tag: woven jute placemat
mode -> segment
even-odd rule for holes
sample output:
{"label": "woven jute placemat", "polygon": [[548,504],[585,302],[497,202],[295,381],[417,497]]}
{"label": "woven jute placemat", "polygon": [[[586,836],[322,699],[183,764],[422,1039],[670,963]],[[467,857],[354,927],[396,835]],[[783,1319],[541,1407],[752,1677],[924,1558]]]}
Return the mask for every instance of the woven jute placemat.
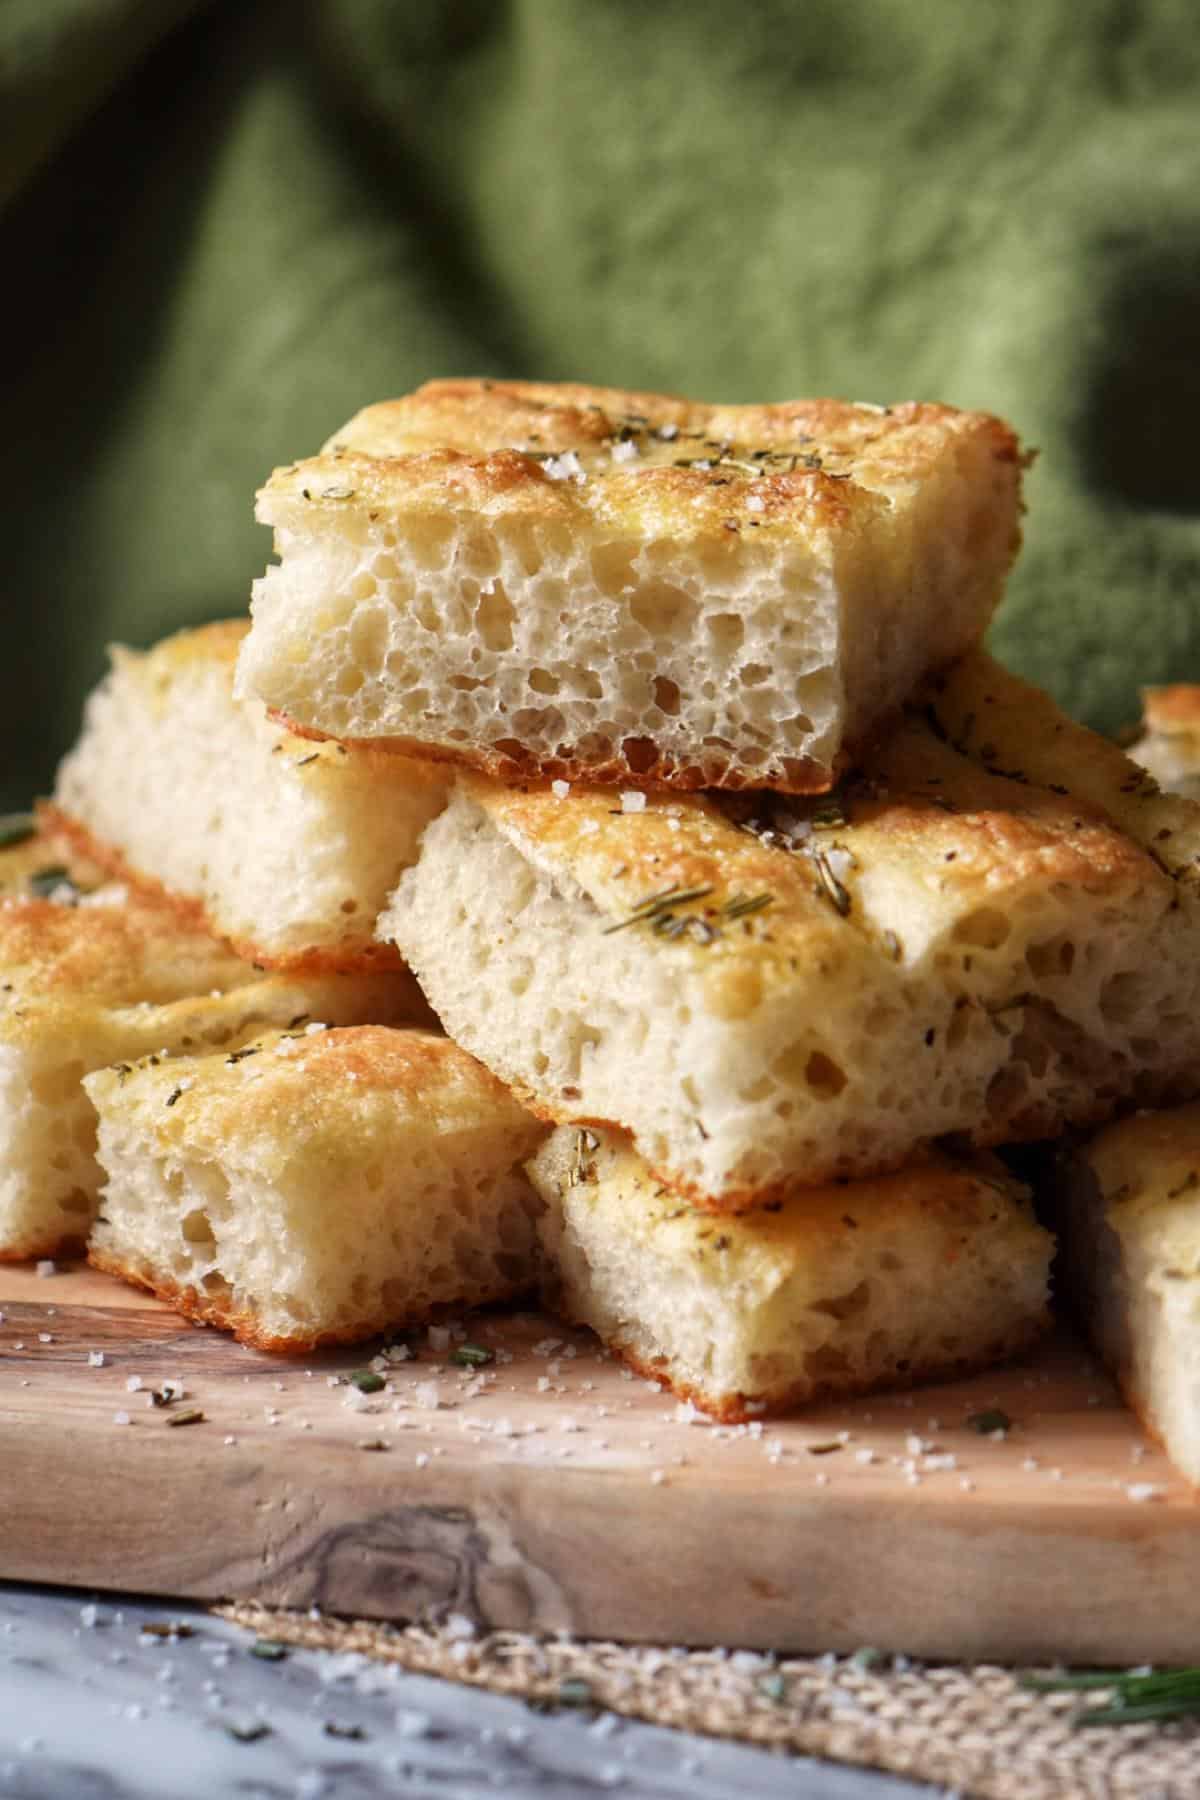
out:
{"label": "woven jute placemat", "polygon": [[596,1707],[664,1726],[875,1768],[952,1788],[967,1800],[1195,1800],[1200,1793],[1200,1723],[1081,1729],[1075,1722],[1084,1704],[1102,1696],[1027,1691],[1014,1672],[998,1667],[915,1665],[902,1658],[777,1657],[742,1651],[695,1650],[541,1638],[506,1631],[474,1636],[466,1620],[452,1619],[440,1626],[398,1627],[239,1604],[217,1609],[223,1617],[262,1636],[305,1647],[365,1654],[409,1669],[546,1705]]}

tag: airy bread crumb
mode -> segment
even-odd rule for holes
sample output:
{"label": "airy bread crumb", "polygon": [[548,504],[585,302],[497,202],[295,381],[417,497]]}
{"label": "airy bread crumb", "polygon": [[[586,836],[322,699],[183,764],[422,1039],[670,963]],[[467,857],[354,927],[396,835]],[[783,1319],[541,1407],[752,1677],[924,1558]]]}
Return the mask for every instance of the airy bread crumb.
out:
{"label": "airy bread crumb", "polygon": [[1079,1319],[1131,1406],[1188,1480],[1200,1486],[1200,1103],[1176,1109],[1138,1114],[1114,1124],[1060,1160],[1054,1194],[1061,1239],[1060,1271]]}
{"label": "airy bread crumb", "polygon": [[115,647],[112,671],[88,700],[82,736],[59,770],[51,819],[73,831],[80,846],[128,880],[160,887],[249,957],[278,968],[353,968],[381,961],[385,954],[373,935],[375,920],[399,874],[413,859],[421,830],[445,799],[445,783],[436,770],[420,761],[311,742],[270,721],[261,702],[233,699],[234,662],[249,623],[231,621],[177,634],[144,653]]}
{"label": "airy bread crumb", "polygon": [[529,1166],[546,1208],[539,1225],[547,1260],[547,1298],[573,1321],[588,1324],[625,1359],[715,1416],[726,1420],[787,1409],[831,1394],[857,1392],[965,1372],[1024,1349],[1048,1326],[1048,1274],[1054,1241],[1034,1221],[1028,1194],[990,1157],[955,1164],[942,1157],[879,1179],[808,1189],[771,1210],[718,1219],[667,1194],[622,1136],[566,1126],[555,1132]]}
{"label": "airy bread crumb", "polygon": [[1186,1097],[1200,1086],[1200,806],[1158,793],[1116,748],[1064,720],[1050,701],[975,653],[937,682],[830,802],[679,796],[625,814],[610,791],[576,786],[563,798],[544,785],[515,789],[470,776],[425,835],[420,861],[402,878],[379,928],[398,944],[447,1029],[549,1119],[622,1125],[662,1180],[705,1206],[743,1209],[790,1185],[897,1168],[942,1134],[963,1133],[978,1146],[1051,1135],[1069,1123],[1100,1122],[1130,1097],[1147,1104]]}
{"label": "airy bread crumb", "polygon": [[499,776],[812,791],[828,788],[847,751],[902,702],[922,675],[977,642],[988,624],[1019,541],[1021,456],[1011,431],[994,417],[925,404],[884,408],[823,400],[741,408],[574,385],[445,381],[358,414],[318,457],[277,471],[259,496],[258,519],[275,527],[279,563],[257,583],[238,682],[299,725],[340,739],[379,742],[467,764]]}
{"label": "airy bread crumb", "polygon": [[98,1072],[84,1084],[99,1113],[99,1155],[108,1176],[88,1258],[96,1265],[151,1289],[188,1314],[228,1328],[245,1344],[296,1352],[424,1322],[447,1309],[505,1299],[531,1286],[535,1272],[534,1195],[521,1167],[543,1130],[483,1068],[450,1041],[421,1032],[363,1028],[267,1035],[237,1052]]}
{"label": "airy bread crumb", "polygon": [[[95,1115],[80,1083],[86,1071],[153,1053],[160,1056],[239,1043],[248,1034],[307,1018],[343,1023],[372,1017],[396,1023],[430,1018],[413,978],[404,970],[359,974],[270,975],[234,956],[228,946],[181,920],[168,908],[130,900],[112,885],[87,891],[98,871],[64,858],[61,846],[38,837],[0,854],[0,1023],[0,1261],[43,1257],[88,1235],[101,1177],[95,1158]],[[50,897],[31,893],[30,880],[50,870]]]}

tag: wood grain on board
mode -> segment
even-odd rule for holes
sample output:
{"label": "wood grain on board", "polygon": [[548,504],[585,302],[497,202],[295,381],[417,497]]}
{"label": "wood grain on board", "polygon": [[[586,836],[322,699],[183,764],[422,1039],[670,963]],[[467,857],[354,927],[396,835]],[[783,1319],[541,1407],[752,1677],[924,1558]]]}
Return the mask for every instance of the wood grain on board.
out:
{"label": "wood grain on board", "polygon": [[[1018,1365],[904,1396],[879,1396],[740,1428],[716,1427],[598,1353],[594,1341],[531,1313],[477,1316],[470,1337],[498,1353],[485,1372],[454,1367],[422,1340],[417,1360],[395,1366],[386,1392],[364,1397],[334,1377],[365,1365],[374,1346],[292,1361],[249,1351],[89,1269],[69,1267],[48,1278],[0,1267],[0,1577],[205,1599],[244,1598],[398,1621],[457,1611],[484,1626],[655,1642],[844,1651],[866,1644],[925,1657],[1134,1663],[1194,1659],[1200,1635],[1200,1508],[1082,1350],[1064,1335]],[[1005,1438],[980,1435],[967,1418],[997,1406],[1014,1422]],[[164,1408],[148,1404],[149,1388],[181,1379],[187,1397]],[[202,1409],[202,1422],[170,1426],[179,1407]]]}

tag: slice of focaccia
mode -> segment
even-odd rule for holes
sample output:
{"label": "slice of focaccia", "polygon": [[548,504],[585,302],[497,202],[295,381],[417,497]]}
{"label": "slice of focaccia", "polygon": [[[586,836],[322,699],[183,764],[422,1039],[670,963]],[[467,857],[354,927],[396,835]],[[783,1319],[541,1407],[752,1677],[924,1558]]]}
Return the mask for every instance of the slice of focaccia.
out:
{"label": "slice of focaccia", "polygon": [[547,1207],[539,1223],[547,1261],[547,1298],[573,1320],[587,1324],[631,1364],[722,1419],[784,1409],[822,1397],[967,1372],[1023,1349],[1045,1329],[1052,1238],[1035,1223],[1028,1194],[987,1155],[958,1163],[940,1157],[888,1176],[804,1190],[769,1209],[720,1220],[671,1196],[619,1134],[561,1126],[530,1163],[530,1173]]}
{"label": "slice of focaccia", "polygon": [[737,407],[575,385],[443,381],[358,414],[316,458],[276,471],[259,497],[258,518],[274,527],[279,562],[257,584],[239,683],[297,724],[340,739],[382,741],[512,778],[537,776],[813,792],[828,788],[846,752],[900,704],[923,674],[980,640],[1019,544],[1020,456],[1012,432],[996,418],[927,404],[884,408],[829,400]]}
{"label": "slice of focaccia", "polygon": [[426,833],[420,860],[403,878],[379,927],[398,943],[447,1030],[549,1118],[625,1126],[662,1180],[705,1205],[738,1210],[790,1185],[897,1168],[939,1135],[958,1132],[978,1146],[1052,1134],[1070,1122],[1103,1121],[1122,1099],[1183,1098],[1200,1088],[1200,806],[1156,793],[1119,751],[1061,718],[1052,704],[977,652],[939,681],[831,801],[817,803],[759,797],[630,799],[597,789],[506,788],[472,775]]}
{"label": "slice of focaccia", "polygon": [[494,1077],[450,1041],[421,1032],[366,1028],[273,1034],[232,1053],[98,1072],[85,1082],[100,1117],[99,1154],[108,1178],[89,1254],[97,1266],[148,1287],[190,1315],[231,1329],[241,1341],[269,1349],[299,1351],[425,1321],[446,1309],[504,1299],[531,1285],[535,1270],[534,1195],[521,1167],[543,1132]]}
{"label": "slice of focaccia", "polygon": [[1078,1317],[1136,1413],[1188,1479],[1200,1486],[1200,1104],[1131,1116],[1111,1126],[1059,1162],[1056,1195],[1061,1246],[1060,1277],[1073,1296]]}
{"label": "slice of focaccia", "polygon": [[95,1159],[95,1115],[80,1083],[86,1071],[123,1060],[238,1044],[249,1033],[314,1019],[342,1023],[369,1018],[428,1021],[429,1015],[413,979],[404,969],[364,974],[271,975],[235,957],[228,947],[161,906],[128,901],[112,883],[87,894],[87,865],[62,863],[52,844],[48,863],[37,839],[0,854],[0,894],[5,893],[5,872],[24,868],[23,886],[40,875],[50,897],[12,895],[0,901],[0,1261],[50,1255],[65,1242],[85,1238],[94,1215],[100,1175]]}
{"label": "slice of focaccia", "polygon": [[52,821],[73,830],[82,848],[135,881],[159,885],[247,955],[276,967],[357,967],[385,955],[373,936],[375,919],[400,871],[412,860],[421,829],[444,801],[444,782],[428,763],[302,739],[268,720],[262,703],[233,699],[234,663],[248,625],[235,621],[177,634],[144,653],[115,648],[112,672],[88,701],[82,738],[59,769]]}
{"label": "slice of focaccia", "polygon": [[1143,690],[1143,735],[1130,747],[1129,754],[1134,761],[1148,770],[1164,790],[1200,799],[1200,684],[1181,683]]}

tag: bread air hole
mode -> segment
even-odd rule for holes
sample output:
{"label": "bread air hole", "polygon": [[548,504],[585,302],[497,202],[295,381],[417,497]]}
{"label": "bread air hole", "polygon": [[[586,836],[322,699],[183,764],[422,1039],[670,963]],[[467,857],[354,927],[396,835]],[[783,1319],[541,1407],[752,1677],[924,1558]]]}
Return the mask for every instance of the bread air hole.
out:
{"label": "bread air hole", "polygon": [[1011,924],[1008,918],[996,908],[985,907],[977,909],[959,921],[954,930],[953,936],[956,941],[985,949],[995,949],[1004,944],[1011,931]]}
{"label": "bread air hole", "polygon": [[641,737],[627,737],[622,742],[622,751],[629,769],[635,774],[644,774],[653,769],[658,760],[658,749],[652,739]]}
{"label": "bread air hole", "polygon": [[731,613],[713,613],[706,619],[706,626],[715,651],[732,656],[743,644],[745,628],[743,619],[739,615]]}
{"label": "bread air hole", "polygon": [[839,1095],[847,1084],[847,1077],[843,1069],[831,1058],[819,1050],[812,1050],[804,1041],[786,1048],[772,1063],[771,1070],[776,1079],[786,1086],[794,1087],[804,1084],[817,1098],[828,1099]]}
{"label": "bread air hole", "polygon": [[641,582],[628,601],[629,613],[651,637],[669,636],[679,638],[691,635],[698,609],[694,598],[673,584],[661,580]]}
{"label": "bread air hole", "polygon": [[635,585],[633,562],[638,549],[638,545],[628,542],[618,542],[595,546],[589,558],[593,579],[601,592],[611,597],[617,597]]}
{"label": "bread air hole", "polygon": [[1069,938],[1058,935],[1037,943],[1030,944],[1025,953],[1025,960],[1032,974],[1040,978],[1052,977],[1057,974],[1070,975],[1075,959],[1075,945]]}
{"label": "bread air hole", "polygon": [[817,1051],[811,1054],[805,1066],[805,1083],[818,1098],[829,1099],[839,1095],[847,1084],[847,1076],[838,1064],[821,1052]]}
{"label": "bread air hole", "polygon": [[215,1239],[207,1212],[201,1208],[195,1208],[185,1215],[181,1223],[181,1233],[185,1241],[191,1245],[211,1253],[215,1251]]}
{"label": "bread air hole", "polygon": [[871,1283],[865,1279],[845,1294],[813,1303],[810,1310],[824,1314],[840,1322],[850,1319],[866,1310],[871,1301]]}
{"label": "bread air hole", "polygon": [[659,676],[654,678],[654,696],[657,707],[666,715],[677,716],[680,710],[681,694],[677,684],[665,677]]}
{"label": "bread air hole", "polygon": [[496,580],[488,590],[481,591],[476,607],[476,628],[486,647],[495,652],[511,649],[513,641],[514,610],[502,583]]}

